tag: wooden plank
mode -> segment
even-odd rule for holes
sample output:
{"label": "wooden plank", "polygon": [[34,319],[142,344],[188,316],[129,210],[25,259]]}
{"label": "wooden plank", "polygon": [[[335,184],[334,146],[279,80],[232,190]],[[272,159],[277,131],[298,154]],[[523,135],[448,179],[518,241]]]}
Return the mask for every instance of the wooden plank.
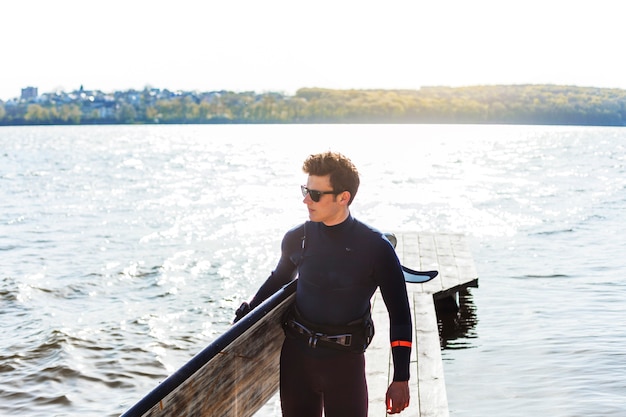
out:
{"label": "wooden plank", "polygon": [[369,401],[368,417],[380,417],[385,415],[385,396],[389,381],[389,363],[393,361],[390,356],[389,336],[389,320],[387,310],[379,290],[373,296],[372,307],[372,316],[375,327],[375,335],[365,354]]}
{"label": "wooden plank", "polygon": [[432,295],[424,293],[413,293],[414,324],[416,337],[414,345],[418,371],[417,376],[419,413],[415,415],[422,417],[448,417],[449,413],[442,361],[441,356],[440,340],[434,303]]}
{"label": "wooden plank", "polygon": [[432,269],[436,268],[439,264],[437,258],[437,249],[435,241],[435,236],[431,234],[418,234],[419,247],[419,251],[420,263],[421,268],[426,269]]}
{"label": "wooden plank", "polygon": [[459,285],[460,279],[454,256],[452,249],[452,246],[449,235],[436,235],[437,260],[442,282],[441,290],[444,290],[455,287]]}

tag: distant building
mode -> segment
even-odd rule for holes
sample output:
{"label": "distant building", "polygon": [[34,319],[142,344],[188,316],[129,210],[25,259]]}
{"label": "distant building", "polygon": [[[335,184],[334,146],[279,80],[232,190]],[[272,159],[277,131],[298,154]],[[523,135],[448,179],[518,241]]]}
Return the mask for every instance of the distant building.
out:
{"label": "distant building", "polygon": [[38,88],[36,87],[29,87],[31,86],[24,88],[21,89],[21,99],[30,100],[28,99],[33,99],[38,97]]}

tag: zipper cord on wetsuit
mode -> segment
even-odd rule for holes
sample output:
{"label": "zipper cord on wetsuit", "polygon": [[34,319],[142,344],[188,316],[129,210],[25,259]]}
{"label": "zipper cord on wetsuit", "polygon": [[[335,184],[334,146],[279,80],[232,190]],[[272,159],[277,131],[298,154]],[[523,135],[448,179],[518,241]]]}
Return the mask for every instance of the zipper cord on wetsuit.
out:
{"label": "zipper cord on wetsuit", "polygon": [[304,230],[304,234],[302,238],[301,251],[301,255],[297,265],[298,267],[301,265],[304,255],[305,250],[306,232],[306,221],[303,226]]}

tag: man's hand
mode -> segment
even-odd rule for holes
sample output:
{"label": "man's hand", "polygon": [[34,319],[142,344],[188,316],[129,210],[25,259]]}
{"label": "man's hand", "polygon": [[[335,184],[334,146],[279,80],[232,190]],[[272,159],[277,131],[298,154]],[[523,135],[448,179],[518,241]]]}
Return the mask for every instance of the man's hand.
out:
{"label": "man's hand", "polygon": [[408,407],[410,399],[409,381],[393,381],[389,387],[386,394],[386,401],[387,413],[391,414],[395,414],[399,413]]}
{"label": "man's hand", "polygon": [[243,302],[240,307],[236,310],[236,315],[233,324],[236,323],[247,314],[251,311],[250,305],[246,302]]}

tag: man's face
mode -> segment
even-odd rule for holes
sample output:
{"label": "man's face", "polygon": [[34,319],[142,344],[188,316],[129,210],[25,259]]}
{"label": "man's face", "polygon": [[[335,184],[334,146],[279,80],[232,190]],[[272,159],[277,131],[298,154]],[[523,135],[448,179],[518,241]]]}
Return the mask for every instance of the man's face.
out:
{"label": "man's face", "polygon": [[[344,221],[349,213],[347,202],[349,195],[348,191],[338,195],[330,194],[323,194],[318,202],[313,201],[309,193],[304,198],[303,203],[307,205],[310,220],[316,222],[322,222],[328,226],[336,225]],[[323,192],[333,191],[330,181],[330,175],[322,176],[309,175],[306,186],[310,190],[322,191]]]}

